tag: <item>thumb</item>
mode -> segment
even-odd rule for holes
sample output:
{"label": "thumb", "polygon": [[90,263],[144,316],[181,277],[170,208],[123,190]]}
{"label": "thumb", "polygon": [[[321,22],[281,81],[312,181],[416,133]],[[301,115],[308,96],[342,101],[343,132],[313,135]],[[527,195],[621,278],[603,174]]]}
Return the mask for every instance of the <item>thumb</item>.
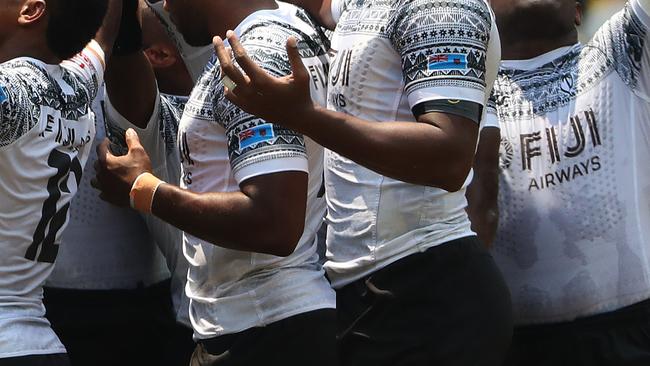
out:
{"label": "thumb", "polygon": [[301,79],[308,78],[307,70],[304,65],[298,49],[298,40],[294,37],[290,37],[287,41],[286,48],[289,60],[291,65],[293,77],[297,79]]}
{"label": "thumb", "polygon": [[125,136],[125,138],[128,149],[128,150],[132,150],[134,148],[138,147],[142,147],[138,136],[136,132],[131,128],[130,128],[126,131]]}

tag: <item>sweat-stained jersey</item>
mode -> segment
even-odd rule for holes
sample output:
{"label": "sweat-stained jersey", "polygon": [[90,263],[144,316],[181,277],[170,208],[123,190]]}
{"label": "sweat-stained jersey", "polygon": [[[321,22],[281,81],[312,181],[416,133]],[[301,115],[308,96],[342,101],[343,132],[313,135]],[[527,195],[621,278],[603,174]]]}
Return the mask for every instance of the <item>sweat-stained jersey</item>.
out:
{"label": "sweat-stained jersey", "polygon": [[102,48],[93,40],[83,52],[59,65],[49,65],[33,58],[21,57],[0,64],[0,358],[28,355],[64,353],[65,349],[44,317],[45,309],[42,302],[42,285],[52,270],[63,231],[68,220],[70,201],[76,193],[95,133],[94,118],[90,106],[102,82],[104,68]]}
{"label": "sweat-stained jersey", "polygon": [[[330,72],[328,90],[328,108],[373,122],[398,121],[417,122],[413,111],[424,102],[445,101],[453,105],[461,101],[476,103],[485,108],[500,60],[500,43],[493,13],[485,0],[332,0],[332,14],[338,21],[332,42],[334,57]],[[410,184],[383,176],[329,149],[325,156],[325,177],[328,207],[327,262],[326,267],[333,286],[338,288],[364,277],[402,258],[463,237],[474,235],[466,211],[465,188],[452,193],[437,188]]]}
{"label": "sweat-stained jersey", "polygon": [[631,0],[627,6],[602,27],[589,43],[559,49],[530,60],[503,62],[494,90],[502,137],[499,229],[494,248],[494,255],[511,290],[517,324],[560,322],[619,309],[650,297],[650,131],[650,60],[648,34],[650,2],[646,0]]}

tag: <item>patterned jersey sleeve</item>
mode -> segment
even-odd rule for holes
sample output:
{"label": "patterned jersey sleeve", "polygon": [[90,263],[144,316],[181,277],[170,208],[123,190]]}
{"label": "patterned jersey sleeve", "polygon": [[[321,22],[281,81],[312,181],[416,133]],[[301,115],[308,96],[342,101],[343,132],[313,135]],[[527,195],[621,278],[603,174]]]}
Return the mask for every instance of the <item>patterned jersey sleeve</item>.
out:
{"label": "patterned jersey sleeve", "polygon": [[650,42],[648,42],[648,27],[650,27],[650,0],[630,0],[623,10],[616,14],[600,28],[591,41],[588,46],[596,47],[605,53],[612,66],[628,86],[647,97],[650,93]]}
{"label": "patterned jersey sleeve", "polygon": [[92,40],[82,51],[70,59],[62,62],[61,66],[73,73],[86,89],[91,100],[96,97],[99,89],[103,82],[105,66],[105,56],[101,47],[96,41]]}
{"label": "patterned jersey sleeve", "polygon": [[[224,99],[223,93],[217,93],[219,100],[215,109],[219,121],[226,130],[230,162],[235,179],[239,183],[251,178],[262,175],[286,171],[299,171],[308,172],[308,165],[304,137],[300,134],[244,112],[233,104]],[[277,77],[291,74],[291,67],[284,46],[287,38],[292,35],[300,39],[300,34],[287,28],[286,24],[270,22],[247,30],[240,35],[242,44],[254,61],[270,74]],[[223,84],[218,86],[223,89]]]}
{"label": "patterned jersey sleeve", "polygon": [[33,107],[34,105],[29,97],[29,90],[23,87],[23,83],[19,79],[18,74],[7,71],[0,70],[0,148],[11,144],[24,135],[38,124],[37,112]]}
{"label": "patterned jersey sleeve", "polygon": [[106,97],[106,130],[109,138],[119,153],[126,153],[126,144],[124,138],[125,132],[128,128],[132,128],[136,131],[145,150],[150,157],[154,174],[169,183],[178,184],[180,177],[180,160],[178,150],[177,139],[178,127],[187,98],[160,94],[157,100],[146,128],[138,128],[119,113]]}
{"label": "patterned jersey sleeve", "polygon": [[346,8],[346,5],[349,0],[331,0],[331,12],[332,18],[336,24],[339,20]]}
{"label": "patterned jersey sleeve", "polygon": [[460,100],[485,105],[487,89],[486,84],[486,68],[492,28],[492,16],[488,5],[482,0],[455,0],[443,1],[421,0],[401,0],[399,7],[390,24],[389,35],[394,48],[401,55],[404,81],[409,103],[412,109],[421,103],[437,100]]}

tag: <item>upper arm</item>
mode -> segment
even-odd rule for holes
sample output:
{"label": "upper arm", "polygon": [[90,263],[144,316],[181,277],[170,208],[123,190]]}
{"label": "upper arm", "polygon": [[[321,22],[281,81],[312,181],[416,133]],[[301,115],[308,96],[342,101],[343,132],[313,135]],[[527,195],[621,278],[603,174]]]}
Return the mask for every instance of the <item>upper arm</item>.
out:
{"label": "upper arm", "polygon": [[[497,67],[496,63],[488,64],[488,59],[495,50],[489,49],[496,46],[490,42],[493,23],[490,8],[481,0],[474,0],[460,5],[453,1],[445,2],[429,2],[424,0],[403,1],[391,22],[389,34],[392,44],[401,57],[404,82],[409,104],[415,114],[422,104],[434,101],[450,101],[452,105],[460,101],[477,105],[481,111],[485,103],[489,89],[486,79],[487,67]],[[480,115],[472,117],[476,122],[480,121]],[[424,1],[430,6],[423,6]]]}
{"label": "upper arm", "polygon": [[114,55],[111,59],[106,74],[106,90],[113,106],[129,121],[140,127],[145,128],[154,108],[158,103],[158,89],[154,73],[151,65],[143,52],[135,52],[127,55]]}
{"label": "upper arm", "polygon": [[623,10],[616,14],[598,30],[590,43],[591,46],[603,52],[626,84],[646,96],[650,95],[650,78],[646,75],[650,67],[650,44],[648,40],[648,27],[650,27],[650,0],[630,0]]}
{"label": "upper arm", "polygon": [[15,75],[10,74],[0,73],[0,148],[11,144],[27,133],[38,124],[38,119],[32,113],[31,102],[25,89],[19,86],[22,84]]}
{"label": "upper arm", "polygon": [[96,97],[99,89],[102,85],[104,80],[105,63],[104,52],[97,42],[91,41],[82,51],[70,59],[62,62],[61,66],[74,74],[86,89],[91,100]]}
{"label": "upper arm", "polygon": [[[304,137],[300,134],[247,113],[226,99],[223,92],[216,93],[215,114],[226,131],[231,168],[235,178],[239,184],[249,178],[261,175],[286,171],[295,171],[308,172],[308,165]],[[269,33],[277,31],[272,27],[262,27],[249,30],[241,35],[241,41],[253,61],[273,76],[285,76],[291,74],[291,68],[285,48],[265,41],[269,37]],[[289,37],[281,30],[276,36]],[[219,82],[216,87],[223,91],[223,85]],[[215,79],[219,81],[218,75]]]}

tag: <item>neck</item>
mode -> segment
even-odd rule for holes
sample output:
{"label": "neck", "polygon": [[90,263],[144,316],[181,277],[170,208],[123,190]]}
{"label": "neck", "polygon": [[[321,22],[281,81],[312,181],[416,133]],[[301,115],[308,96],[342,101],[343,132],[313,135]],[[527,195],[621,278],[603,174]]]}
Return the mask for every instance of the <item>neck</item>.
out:
{"label": "neck", "polygon": [[[212,2],[212,14],[219,14],[219,21],[214,21],[210,23],[209,29],[212,35],[220,35],[223,39],[228,30],[233,30],[247,17],[256,11],[270,9],[277,9],[277,3],[273,0],[258,0],[238,1],[238,6],[233,6],[231,0],[225,0],[221,1],[216,1]],[[224,8],[229,8],[228,11],[224,11]]]}
{"label": "neck", "polygon": [[179,96],[189,96],[194,86],[192,79],[186,67],[183,64],[177,63],[171,67],[155,69],[156,78],[158,83],[158,87],[161,93]]}
{"label": "neck", "polygon": [[502,40],[503,49],[502,50],[502,60],[522,60],[531,59],[559,48],[575,45],[578,41],[576,33],[559,39],[525,39],[517,40],[507,39],[505,36]]}
{"label": "neck", "polygon": [[0,62],[5,62],[18,57],[28,57],[36,59],[48,64],[57,64],[62,61],[50,51],[45,42],[41,36],[31,35],[24,34],[24,36],[18,35],[6,40],[0,44]]}

